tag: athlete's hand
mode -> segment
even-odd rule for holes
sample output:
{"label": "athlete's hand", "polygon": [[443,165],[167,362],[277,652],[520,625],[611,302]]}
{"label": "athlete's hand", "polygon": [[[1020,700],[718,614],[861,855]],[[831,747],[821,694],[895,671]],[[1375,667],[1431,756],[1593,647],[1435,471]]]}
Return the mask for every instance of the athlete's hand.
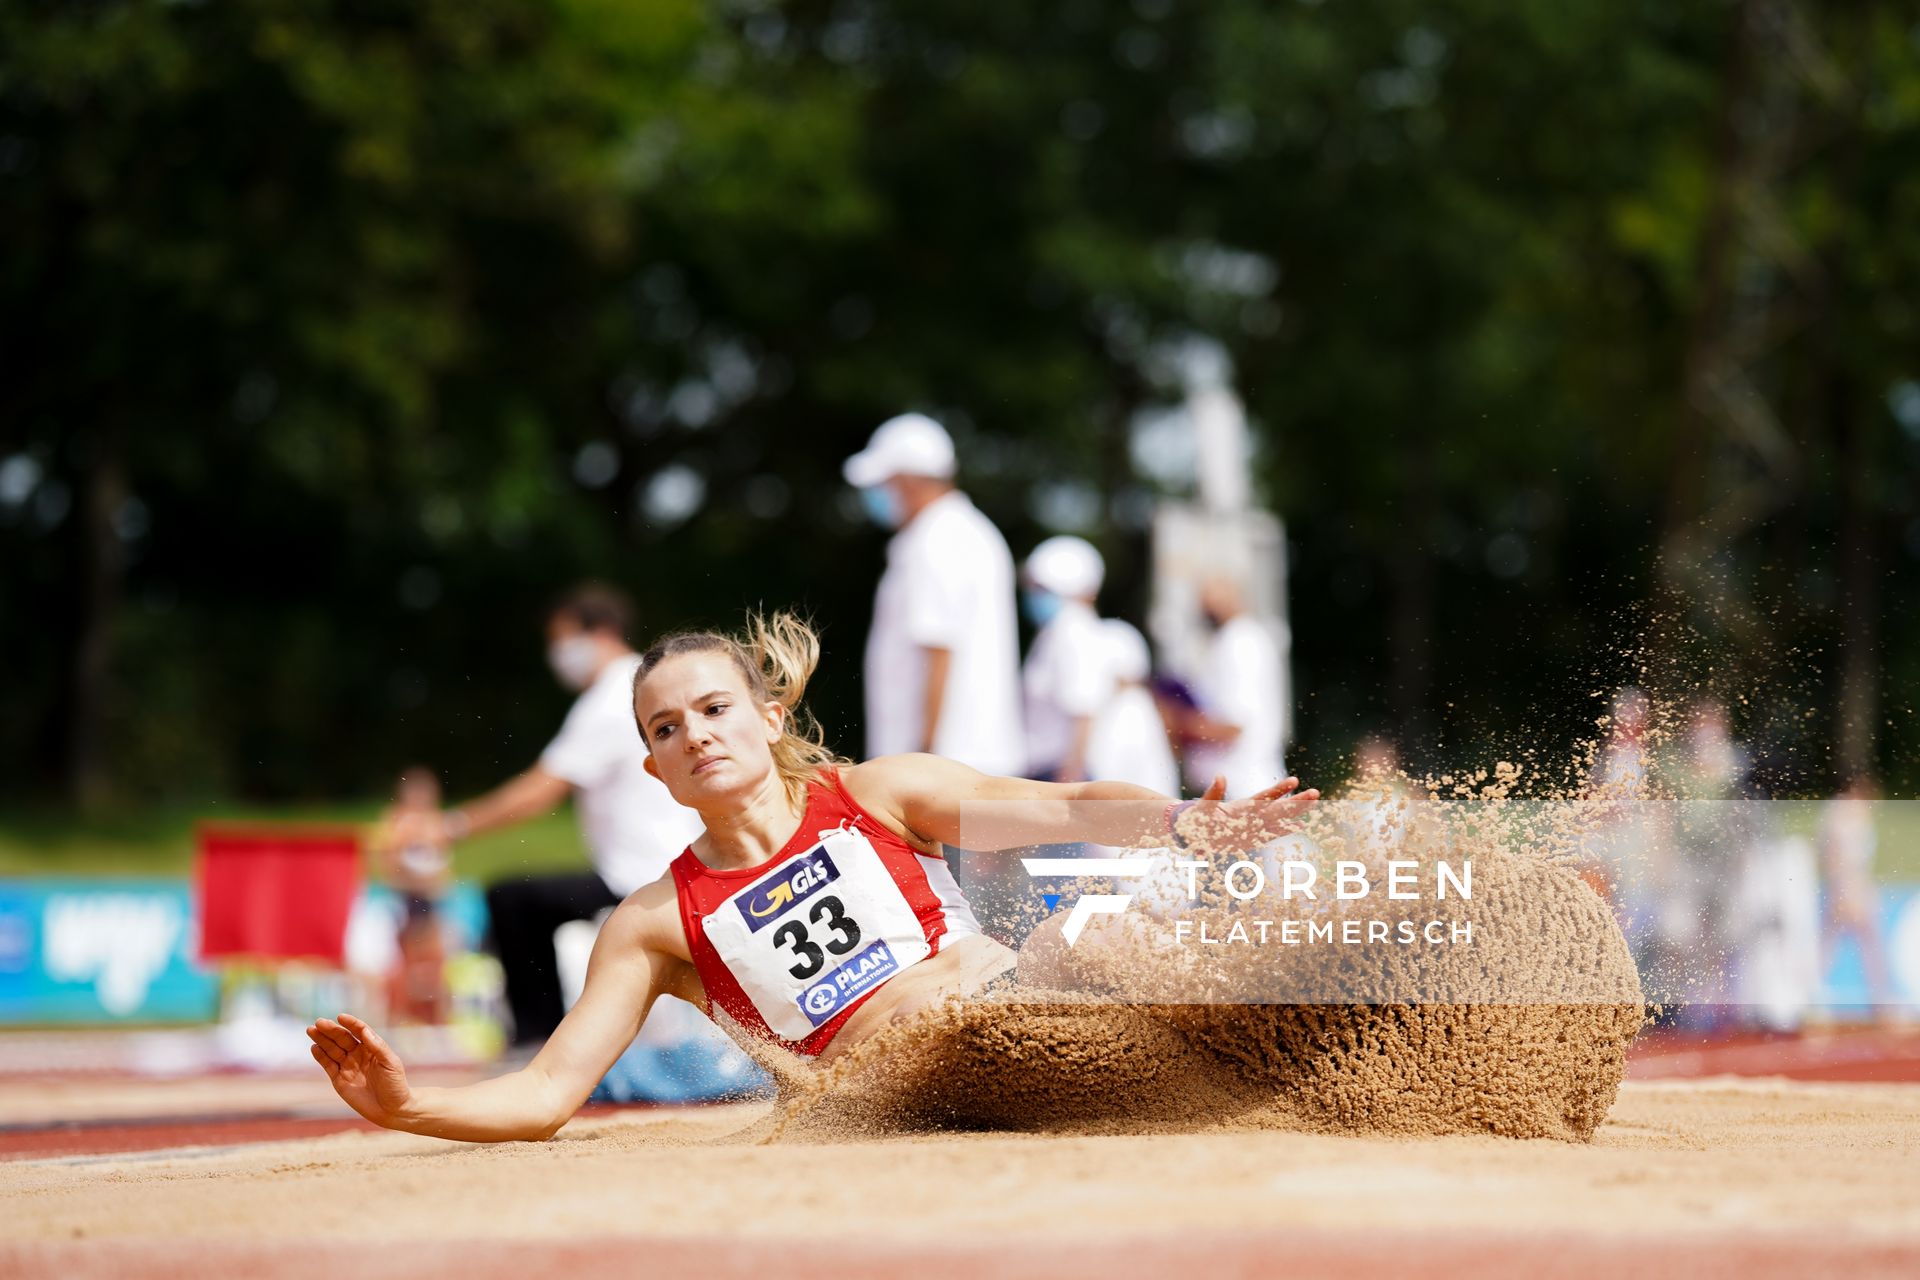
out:
{"label": "athlete's hand", "polygon": [[1181,841],[1191,849],[1216,854],[1249,852],[1299,828],[1299,818],[1315,804],[1321,794],[1315,789],[1299,790],[1299,780],[1291,776],[1244,800],[1224,801],[1226,779],[1217,775],[1200,800],[1179,815],[1176,824]]}
{"label": "athlete's hand", "polygon": [[391,1047],[366,1023],[350,1014],[342,1014],[337,1021],[322,1017],[307,1028],[313,1057],[322,1066],[339,1096],[361,1116],[384,1127],[397,1128],[411,1098],[403,1064]]}
{"label": "athlete's hand", "polygon": [[1321,796],[1315,788],[1300,790],[1300,780],[1290,776],[1244,801],[1222,803],[1222,812],[1231,818],[1240,817],[1263,837],[1262,843],[1297,830],[1301,827],[1298,819],[1311,809]]}

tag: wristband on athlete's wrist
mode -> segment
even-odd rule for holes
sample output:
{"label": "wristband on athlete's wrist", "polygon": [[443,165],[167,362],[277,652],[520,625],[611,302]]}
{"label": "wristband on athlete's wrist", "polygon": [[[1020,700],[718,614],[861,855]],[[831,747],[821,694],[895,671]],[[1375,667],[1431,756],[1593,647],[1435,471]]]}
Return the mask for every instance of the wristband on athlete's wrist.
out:
{"label": "wristband on athlete's wrist", "polygon": [[443,828],[448,839],[456,841],[466,838],[471,832],[472,823],[470,818],[463,809],[448,810],[443,816]]}
{"label": "wristband on athlete's wrist", "polygon": [[1201,802],[1195,800],[1170,803],[1166,811],[1166,827],[1175,847],[1183,851],[1190,849],[1188,842],[1178,829],[1178,820],[1185,812]]}

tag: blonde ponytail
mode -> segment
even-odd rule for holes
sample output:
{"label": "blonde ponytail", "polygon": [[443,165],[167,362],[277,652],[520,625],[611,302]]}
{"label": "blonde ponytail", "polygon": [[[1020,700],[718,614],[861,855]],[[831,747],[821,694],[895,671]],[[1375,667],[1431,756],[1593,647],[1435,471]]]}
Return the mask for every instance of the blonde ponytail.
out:
{"label": "blonde ponytail", "polygon": [[820,658],[819,638],[809,625],[791,613],[781,611],[767,617],[754,612],[748,612],[746,637],[743,647],[755,666],[761,671],[769,697],[791,711],[796,709]]}
{"label": "blonde ponytail", "polygon": [[800,701],[820,658],[820,638],[808,622],[789,612],[779,611],[769,616],[749,611],[744,635],[738,638],[714,632],[682,632],[660,639],[645,652],[634,679],[634,690],[664,659],[694,652],[720,652],[732,658],[757,702],[776,701],[785,711],[781,736],[771,747],[775,768],[794,806],[804,807],[806,790],[824,769],[843,767],[851,763],[827,747],[821,727]]}

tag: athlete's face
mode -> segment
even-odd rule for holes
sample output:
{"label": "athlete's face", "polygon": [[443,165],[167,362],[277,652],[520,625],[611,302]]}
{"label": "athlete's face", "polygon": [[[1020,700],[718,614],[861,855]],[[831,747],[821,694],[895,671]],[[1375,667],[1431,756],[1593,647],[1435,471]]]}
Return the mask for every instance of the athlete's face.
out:
{"label": "athlete's face", "polygon": [[743,673],[726,654],[698,651],[669,658],[653,669],[635,692],[636,719],[650,752],[647,767],[680,803],[695,807],[731,796],[755,795],[773,769],[772,747],[780,738],[784,713],[777,703],[755,701]]}

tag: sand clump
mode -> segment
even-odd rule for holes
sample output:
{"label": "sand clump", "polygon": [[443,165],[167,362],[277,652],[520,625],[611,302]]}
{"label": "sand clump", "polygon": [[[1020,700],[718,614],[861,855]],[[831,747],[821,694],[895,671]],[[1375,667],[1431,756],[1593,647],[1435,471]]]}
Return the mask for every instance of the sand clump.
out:
{"label": "sand clump", "polygon": [[1411,1137],[1466,1133],[1587,1142],[1604,1119],[1623,1078],[1625,1049],[1640,1021],[1638,1006],[1138,1006],[1083,1002],[1062,998],[1042,1003],[971,1002],[878,1036],[825,1074],[820,1088],[786,1095],[767,1135],[801,1140],[954,1129],[1086,1134],[1279,1129]]}

